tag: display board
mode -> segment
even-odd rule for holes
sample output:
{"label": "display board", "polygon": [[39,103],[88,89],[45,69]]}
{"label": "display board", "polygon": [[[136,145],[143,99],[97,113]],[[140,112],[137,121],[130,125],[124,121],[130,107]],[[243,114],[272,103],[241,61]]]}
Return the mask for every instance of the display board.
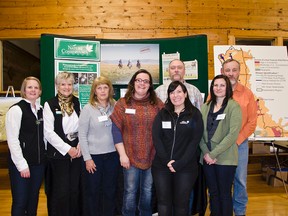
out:
{"label": "display board", "polygon": [[[176,38],[154,39],[121,40],[99,39],[89,40],[78,38],[73,38],[65,36],[43,34],[40,41],[41,47],[40,51],[41,73],[41,79],[43,90],[41,101],[42,104],[48,99],[55,95],[55,87],[54,83],[55,75],[57,72],[57,62],[62,61],[63,59],[55,57],[57,46],[55,46],[55,39],[69,39],[89,41],[93,43],[94,41],[98,42],[102,45],[108,46],[112,44],[116,46],[119,45],[126,45],[141,44],[143,48],[140,52],[147,52],[148,48],[145,49],[145,44],[150,45],[156,45],[151,47],[158,47],[159,51],[158,52],[159,58],[155,57],[154,60],[158,58],[158,66],[157,70],[159,74],[156,74],[158,78],[158,82],[154,86],[155,88],[162,83],[162,53],[180,53],[180,59],[183,61],[193,61],[197,60],[198,65],[198,79],[188,80],[186,81],[194,85],[203,93],[207,96],[208,86],[208,72],[207,35],[199,35]],[[115,84],[114,82],[115,100],[119,99],[120,95],[120,90],[128,86],[125,84]],[[97,60],[89,59],[89,63],[97,62]],[[137,71],[136,66],[132,71],[131,75]],[[145,69],[144,62],[141,66],[141,68]],[[78,61],[83,62],[82,56]],[[125,49],[122,54],[125,58]],[[90,44],[87,49],[92,49]],[[99,63],[101,68],[101,57]],[[96,73],[101,74],[101,70]],[[129,63],[125,63],[126,67]],[[77,58],[72,60],[77,61]],[[88,89],[84,90],[88,92]]]}

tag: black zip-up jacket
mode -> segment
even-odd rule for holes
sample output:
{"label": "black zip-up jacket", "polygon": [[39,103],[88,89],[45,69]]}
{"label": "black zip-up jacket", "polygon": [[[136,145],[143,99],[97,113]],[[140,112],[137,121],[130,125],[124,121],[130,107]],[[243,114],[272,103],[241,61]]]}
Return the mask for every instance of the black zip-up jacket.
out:
{"label": "black zip-up jacket", "polygon": [[21,108],[22,112],[21,127],[20,126],[19,136],[20,146],[22,150],[22,153],[28,164],[29,165],[37,165],[42,164],[45,160],[45,146],[43,136],[43,112],[42,107],[37,113],[37,119],[31,109],[31,104],[25,101],[26,100],[22,100],[13,106],[17,105]]}
{"label": "black zip-up jacket", "polygon": [[153,167],[164,170],[168,169],[167,165],[169,161],[174,160],[176,161],[172,165],[176,172],[179,171],[189,171],[193,172],[198,167],[199,153],[198,147],[203,134],[203,123],[202,116],[199,110],[196,108],[193,109],[192,113],[185,110],[181,112],[179,116],[175,113],[171,113],[165,107],[156,115],[153,125],[153,132],[152,130],[153,142],[156,150],[156,154],[152,164]]}

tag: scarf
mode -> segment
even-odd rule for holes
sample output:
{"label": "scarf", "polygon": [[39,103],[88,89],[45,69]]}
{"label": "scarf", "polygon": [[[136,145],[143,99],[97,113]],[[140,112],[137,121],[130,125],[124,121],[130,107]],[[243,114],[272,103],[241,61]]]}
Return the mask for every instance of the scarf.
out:
{"label": "scarf", "polygon": [[67,116],[71,116],[74,110],[73,105],[72,98],[73,100],[73,94],[69,95],[71,96],[66,97],[60,93],[58,91],[58,99],[60,106],[63,117],[65,116],[65,112],[69,115]]}

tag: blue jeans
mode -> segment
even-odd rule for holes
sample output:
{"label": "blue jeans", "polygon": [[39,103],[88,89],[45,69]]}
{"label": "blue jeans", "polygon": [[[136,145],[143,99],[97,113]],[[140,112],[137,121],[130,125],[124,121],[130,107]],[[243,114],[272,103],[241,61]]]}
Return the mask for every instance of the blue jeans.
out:
{"label": "blue jeans", "polygon": [[33,166],[29,166],[30,174],[30,178],[22,178],[19,172],[14,164],[10,158],[9,163],[9,173],[11,185],[12,199],[12,203],[11,216],[20,216],[24,215],[29,216],[36,216],[37,214],[38,201],[39,197],[39,192],[44,176],[45,166],[44,164],[40,165]]}
{"label": "blue jeans", "polygon": [[246,206],[248,201],[247,186],[247,176],[248,156],[249,152],[248,143],[248,139],[246,139],[242,144],[238,146],[238,164],[235,175],[234,182],[234,183],[233,206],[235,215],[245,215],[246,213]]}
{"label": "blue jeans", "polygon": [[152,179],[151,168],[144,170],[132,166],[128,169],[124,169],[123,167],[124,185],[123,203],[122,210],[122,216],[133,216],[136,214],[137,198],[137,194],[139,189],[139,200],[138,204],[139,216],[152,216],[152,185],[153,181]]}
{"label": "blue jeans", "polygon": [[233,216],[233,208],[231,191],[234,178],[235,174],[236,166],[223,165],[219,165],[213,164],[214,165],[209,165],[204,162],[203,165],[203,169],[208,189],[209,193],[210,201],[210,206],[211,216]]}
{"label": "blue jeans", "polygon": [[96,155],[91,155],[94,162],[97,170],[93,174],[88,172],[86,169],[85,163],[84,161],[85,179],[85,195],[86,193],[85,199],[87,199],[87,215],[96,216],[115,216],[116,192],[117,184],[119,168],[120,168],[119,157],[117,152],[113,152],[109,153]]}

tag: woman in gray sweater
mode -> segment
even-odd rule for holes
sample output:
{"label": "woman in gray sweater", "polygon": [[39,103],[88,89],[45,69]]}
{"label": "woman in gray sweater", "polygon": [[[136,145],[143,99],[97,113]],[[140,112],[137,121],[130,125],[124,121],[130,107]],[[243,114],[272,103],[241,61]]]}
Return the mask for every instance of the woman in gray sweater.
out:
{"label": "woman in gray sweater", "polygon": [[87,211],[86,215],[96,216],[101,215],[110,216],[115,215],[115,202],[118,172],[120,166],[119,161],[119,157],[114,146],[112,134],[111,130],[112,124],[110,117],[114,107],[115,102],[113,98],[113,88],[111,82],[106,78],[100,76],[94,80],[91,88],[89,104],[85,105],[80,115],[79,122],[79,139],[86,170],[85,173],[85,205],[87,205]]}

